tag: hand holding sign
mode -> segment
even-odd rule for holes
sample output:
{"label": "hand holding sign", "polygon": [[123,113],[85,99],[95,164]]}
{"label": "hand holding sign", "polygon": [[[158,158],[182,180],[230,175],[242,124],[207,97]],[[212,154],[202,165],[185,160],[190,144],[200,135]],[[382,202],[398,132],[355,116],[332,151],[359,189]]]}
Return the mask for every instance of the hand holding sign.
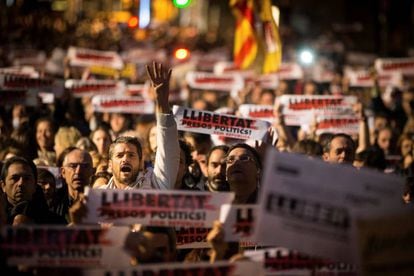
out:
{"label": "hand holding sign", "polygon": [[147,73],[149,77],[156,94],[156,98],[157,108],[158,112],[165,113],[165,114],[170,113],[170,109],[168,100],[169,92],[169,83],[172,71],[171,69],[166,70],[161,63],[153,62],[152,66],[146,65]]}

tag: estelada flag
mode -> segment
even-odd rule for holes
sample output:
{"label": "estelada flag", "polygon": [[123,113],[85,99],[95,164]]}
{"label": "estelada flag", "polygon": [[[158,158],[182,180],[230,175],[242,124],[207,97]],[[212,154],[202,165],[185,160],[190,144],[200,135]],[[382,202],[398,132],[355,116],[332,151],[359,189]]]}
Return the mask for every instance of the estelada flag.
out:
{"label": "estelada flag", "polygon": [[234,52],[233,52],[235,64],[241,69],[245,69],[249,67],[253,63],[256,58],[258,50],[258,45],[257,40],[254,29],[254,6],[253,4],[254,0],[230,0],[230,6],[232,9],[236,19],[236,24],[234,42]]}
{"label": "estelada flag", "polygon": [[270,0],[261,0],[261,7],[260,16],[262,23],[263,32],[264,56],[264,62],[262,70],[264,74],[278,71],[282,61],[282,47],[278,27],[272,15],[272,9]]}

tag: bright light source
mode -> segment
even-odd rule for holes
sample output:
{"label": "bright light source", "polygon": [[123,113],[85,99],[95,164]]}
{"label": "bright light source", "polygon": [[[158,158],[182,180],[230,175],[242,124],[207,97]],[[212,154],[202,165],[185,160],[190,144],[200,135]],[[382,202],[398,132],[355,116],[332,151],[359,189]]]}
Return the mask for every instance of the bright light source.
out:
{"label": "bright light source", "polygon": [[128,23],[128,27],[131,28],[136,28],[138,25],[138,18],[137,16],[133,16],[129,18]]}
{"label": "bright light source", "polygon": [[299,55],[299,59],[301,63],[305,65],[309,65],[313,63],[314,61],[314,54],[311,50],[307,49],[300,51]]}
{"label": "bright light source", "polygon": [[189,57],[190,53],[188,49],[182,48],[180,48],[176,50],[174,54],[175,58],[179,60],[183,60]]}
{"label": "bright light source", "polygon": [[184,8],[188,6],[189,4],[190,6],[191,0],[173,0],[174,7],[175,5],[178,8]]}
{"label": "bright light source", "polygon": [[144,28],[148,27],[148,26],[150,22],[151,12],[150,14],[151,9],[150,7],[151,5],[150,0],[140,0],[139,15],[140,20],[139,21],[139,28],[143,29]]}

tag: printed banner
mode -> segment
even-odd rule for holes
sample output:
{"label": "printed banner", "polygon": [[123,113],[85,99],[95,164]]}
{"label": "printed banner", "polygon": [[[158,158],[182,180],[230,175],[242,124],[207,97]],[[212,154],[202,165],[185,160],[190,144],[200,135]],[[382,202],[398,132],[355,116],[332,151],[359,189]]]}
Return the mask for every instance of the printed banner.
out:
{"label": "printed banner", "polygon": [[246,104],[242,104],[241,106],[240,104],[238,111],[239,113],[242,117],[259,119],[267,121],[271,123],[273,123],[275,119],[274,116],[274,106],[270,105],[264,105]]}
{"label": "printed banner", "polygon": [[52,87],[54,83],[54,80],[52,79],[41,78],[37,78],[25,76],[18,74],[17,75],[13,74],[9,74],[5,73],[7,74],[0,74],[0,87],[7,89],[46,89]]}
{"label": "printed banner", "polygon": [[228,115],[220,114],[208,111],[199,110],[178,106],[173,106],[173,111],[178,128],[178,130],[223,136],[231,138],[242,139],[250,139],[261,140],[265,136],[270,125],[270,123],[265,121],[250,119]]}
{"label": "printed banner", "polygon": [[279,81],[280,77],[279,77],[278,73],[271,73],[273,74],[260,75],[256,80],[256,81],[262,89],[277,89],[279,85]]}
{"label": "printed banner", "polygon": [[25,265],[43,267],[94,267],[106,266],[110,267],[114,265],[121,266],[128,266],[130,257],[123,251],[124,241],[129,231],[129,227],[113,227],[104,229],[99,226],[79,226],[73,227],[49,225],[23,225],[25,226],[13,227],[10,226],[1,228],[0,245],[0,249],[3,257],[6,257],[8,265]]}
{"label": "printed banner", "polygon": [[252,240],[253,232],[254,222],[257,216],[257,205],[235,205],[225,204],[221,206],[220,220],[223,224],[225,236],[224,238],[226,242],[240,242],[241,247],[249,247],[258,245]]}
{"label": "printed banner", "polygon": [[312,124],[317,116],[333,116],[354,114],[353,105],[357,102],[357,98],[354,96],[347,96],[343,97],[339,96],[321,95],[282,95],[276,99],[276,104],[282,105],[282,113],[283,113],[286,125],[294,125],[299,126]]}
{"label": "printed banner", "polygon": [[405,75],[414,75],[414,58],[385,58],[383,59],[376,59],[375,62],[375,69],[376,69],[378,73],[383,73],[400,72]]}
{"label": "printed banner", "polygon": [[301,252],[331,259],[335,261],[358,264],[355,218],[373,218],[401,212],[405,210],[401,202],[403,179],[399,177],[369,170],[358,170],[348,165],[335,165],[301,156],[269,150],[267,155],[257,221],[255,225],[255,241],[259,243],[274,244],[289,248],[294,248]]}
{"label": "printed banner", "polygon": [[141,276],[170,275],[200,275],[223,276],[252,276],[250,275],[260,276],[264,275],[264,272],[261,263],[256,262],[244,261],[230,262],[220,261],[212,264],[206,262],[188,263],[163,263],[152,265],[148,264],[140,264],[136,267],[120,269],[108,269],[90,270],[84,271],[84,276],[117,276],[121,275],[128,276]]}
{"label": "printed banner", "polygon": [[354,276],[358,275],[354,265],[343,263],[339,263],[316,257],[309,256],[290,249],[279,247],[274,248],[270,248],[258,250],[247,250],[242,254],[250,259],[250,260],[263,263],[264,269],[266,275],[302,275],[311,276],[318,275],[320,276],[325,275],[337,276],[341,275]]}
{"label": "printed banner", "polygon": [[188,84],[191,88],[205,90],[222,91],[226,92],[239,91],[243,88],[244,84],[243,78],[239,74],[225,75],[216,75],[211,73],[199,72],[188,72],[186,76],[186,80]]}
{"label": "printed banner", "polygon": [[152,100],[143,99],[142,97],[134,96],[125,96],[97,95],[92,97],[92,105],[95,112],[121,113],[146,114],[153,114],[155,111],[155,106]]}
{"label": "printed banner", "polygon": [[31,78],[39,78],[40,76],[38,72],[36,71],[34,67],[28,66],[24,66],[20,67],[12,67],[0,68],[0,75],[7,74],[18,76],[26,77]]}
{"label": "printed banner", "polygon": [[399,216],[380,219],[364,220],[358,222],[359,238],[359,246],[361,261],[361,265],[362,275],[414,275],[414,245],[413,241],[414,233],[414,215],[412,213]]}
{"label": "printed banner", "polygon": [[142,190],[108,190],[90,189],[89,192],[87,206],[89,211],[85,221],[87,223],[110,222],[116,224],[129,225],[137,223],[145,225],[155,226],[176,227],[212,227],[213,221],[219,219],[220,205],[231,203],[234,197],[234,193],[217,193],[185,191]]}
{"label": "printed banner", "polygon": [[113,51],[101,51],[83,48],[74,47],[70,46],[68,50],[67,56],[69,60],[70,66],[76,66],[85,67],[96,66],[98,65],[112,68],[120,70],[124,67],[124,63],[118,53]]}
{"label": "printed banner", "polygon": [[184,227],[176,229],[177,250],[178,249],[182,249],[203,248],[209,248],[210,246],[206,239],[208,234],[211,229],[212,228],[193,228]]}
{"label": "printed banner", "polygon": [[69,90],[74,97],[81,97],[86,96],[91,97],[97,95],[123,95],[125,91],[125,84],[123,81],[109,80],[79,80],[71,79],[65,81],[65,88]]}
{"label": "printed banner", "polygon": [[[350,86],[357,87],[373,87],[374,83],[373,79],[371,75],[368,71],[364,70],[355,71],[353,70],[345,70],[345,75],[349,80]],[[379,87],[385,87],[390,86],[401,87],[402,83],[402,74],[398,72],[394,72],[392,73],[384,74],[380,74],[378,77]]]}
{"label": "printed banner", "polygon": [[345,133],[349,135],[359,134],[359,118],[355,116],[347,115],[329,116],[319,115],[317,117],[316,134],[319,135],[323,133]]}

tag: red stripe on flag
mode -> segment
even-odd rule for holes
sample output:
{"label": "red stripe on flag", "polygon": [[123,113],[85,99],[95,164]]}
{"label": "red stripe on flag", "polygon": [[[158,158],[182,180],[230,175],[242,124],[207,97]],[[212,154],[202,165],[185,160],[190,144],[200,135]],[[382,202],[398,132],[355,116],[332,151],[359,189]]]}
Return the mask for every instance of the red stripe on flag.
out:
{"label": "red stripe on flag", "polygon": [[250,36],[243,44],[243,45],[240,50],[235,56],[235,61],[236,65],[240,66],[242,64],[246,57],[248,55],[252,48],[254,43],[255,43],[254,39]]}

